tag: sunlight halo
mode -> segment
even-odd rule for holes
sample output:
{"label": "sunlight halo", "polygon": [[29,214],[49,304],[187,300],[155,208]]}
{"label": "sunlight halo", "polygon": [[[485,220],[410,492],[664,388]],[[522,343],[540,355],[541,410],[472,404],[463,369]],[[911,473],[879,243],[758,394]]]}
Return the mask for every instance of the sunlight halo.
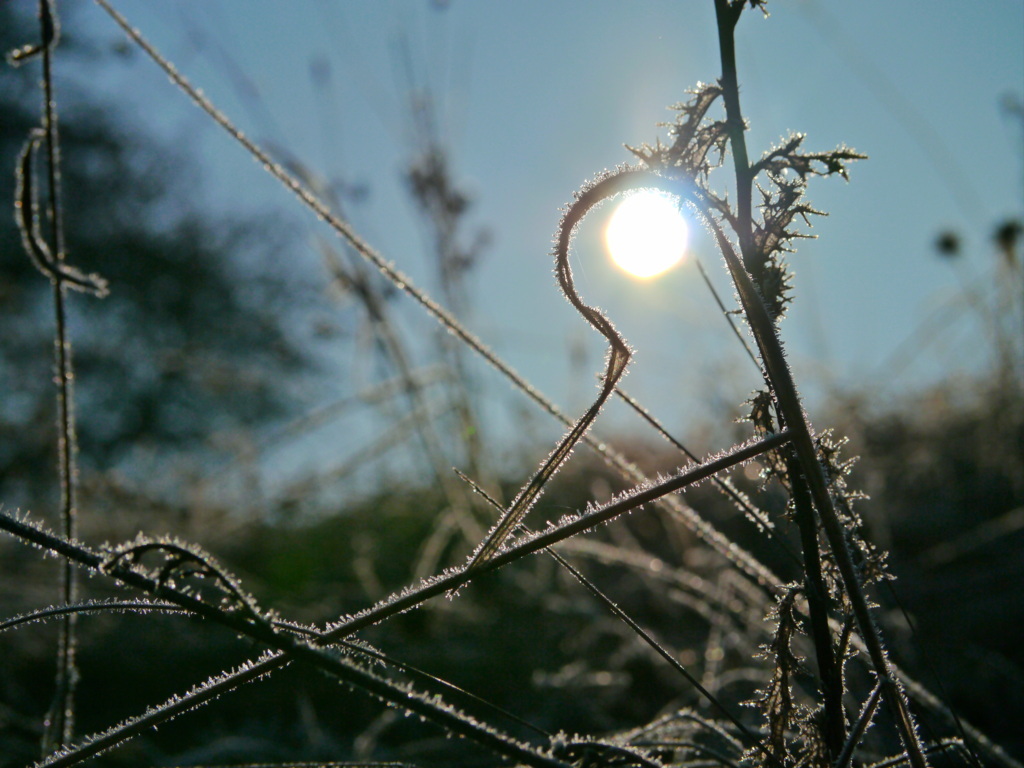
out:
{"label": "sunlight halo", "polygon": [[661,192],[650,190],[641,190],[626,197],[618,204],[605,229],[605,242],[612,259],[620,269],[639,279],[648,279],[660,275],[680,262],[685,254],[688,236],[687,223],[674,198]]}

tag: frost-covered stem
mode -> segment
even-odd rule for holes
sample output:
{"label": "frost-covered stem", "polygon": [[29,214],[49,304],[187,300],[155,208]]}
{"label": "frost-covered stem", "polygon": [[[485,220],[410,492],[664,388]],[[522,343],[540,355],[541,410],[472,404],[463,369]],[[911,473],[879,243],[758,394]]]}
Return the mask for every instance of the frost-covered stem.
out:
{"label": "frost-covered stem", "polygon": [[585,303],[576,290],[569,259],[569,247],[576,228],[592,207],[607,197],[605,185],[599,181],[579,195],[560,222],[555,249],[556,273],[559,285],[565,297],[593,329],[605,337],[609,345],[605,372],[598,397],[587,410],[573,425],[527,484],[523,487],[472,557],[471,568],[493,556],[518,526],[543,491],[545,485],[559,470],[579,442],[583,439],[625,373],[631,357],[631,351],[624,338],[600,310]]}
{"label": "frost-covered stem", "polygon": [[[65,287],[60,279],[53,281],[55,316],[55,359],[58,392],[59,466],[62,529],[66,538],[74,539],[76,535],[76,492],[77,470],[75,456],[77,448],[73,404],[73,372],[71,348],[67,333]],[[42,36],[43,93],[44,97],[43,114],[48,182],[48,215],[52,246],[58,265],[64,258],[64,240],[59,190],[59,153],[58,126],[53,85],[51,48],[56,36],[56,22],[49,0],[39,0],[39,12]],[[72,738],[74,724],[74,696],[77,679],[76,659],[76,615],[70,614],[61,621],[58,643],[57,670],[54,700],[46,717],[42,749],[46,752]],[[69,605],[77,599],[77,572],[69,561],[62,562],[60,591],[63,601]]]}
{"label": "frost-covered stem", "polygon": [[736,170],[738,210],[738,225],[742,263],[718,227],[713,224],[719,247],[725,257],[749,324],[758,346],[781,422],[791,431],[793,447],[834,557],[872,664],[882,683],[887,703],[891,709],[912,768],[926,768],[927,763],[906,698],[894,676],[879,629],[874,621],[865,592],[847,543],[845,530],[836,512],[823,468],[819,462],[810,427],[773,322],[756,287],[762,264],[753,252],[751,235],[753,225],[751,203],[753,181],[744,138],[735,60],[734,30],[744,5],[744,0],[715,0],[723,72],[722,83],[731,148]]}
{"label": "frost-covered stem", "polygon": [[825,736],[830,756],[835,759],[842,749],[846,735],[842,695],[842,670],[834,652],[828,614],[828,594],[824,581],[820,556],[817,525],[814,516],[813,504],[798,461],[792,451],[788,451],[787,466],[791,485],[796,520],[800,534],[804,563],[805,592],[808,603],[812,638],[814,644],[824,705],[825,723]]}
{"label": "frost-covered stem", "polygon": [[805,416],[795,384],[772,321],[759,296],[750,277],[719,229],[716,234],[737,288],[747,318],[761,352],[767,375],[781,418],[791,433],[793,446],[831,550],[836,561],[861,634],[873,666],[882,681],[887,702],[892,711],[911,764],[915,768],[925,768],[927,764],[906,699],[894,676],[879,629],[874,621],[865,592],[847,543],[845,530],[834,507],[823,468],[818,460],[810,426]]}
{"label": "frost-covered stem", "polygon": [[763,262],[755,259],[752,234],[752,178],[744,134],[745,124],[740,107],[738,79],[735,51],[734,31],[743,7],[743,0],[715,0],[715,5],[722,71],[721,85],[726,114],[726,125],[733,155],[737,194],[737,217],[740,248],[745,266],[758,284],[763,268]]}

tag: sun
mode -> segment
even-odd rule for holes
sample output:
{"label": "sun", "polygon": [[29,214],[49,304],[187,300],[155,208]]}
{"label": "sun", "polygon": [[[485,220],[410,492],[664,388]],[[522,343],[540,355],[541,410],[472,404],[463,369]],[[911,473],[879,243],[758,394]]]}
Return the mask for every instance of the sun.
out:
{"label": "sun", "polygon": [[674,198],[664,193],[650,190],[642,190],[629,195],[620,202],[611,217],[605,231],[605,241],[613,261],[622,269],[636,278],[647,279],[661,274],[679,263],[685,254],[688,237],[688,225]]}

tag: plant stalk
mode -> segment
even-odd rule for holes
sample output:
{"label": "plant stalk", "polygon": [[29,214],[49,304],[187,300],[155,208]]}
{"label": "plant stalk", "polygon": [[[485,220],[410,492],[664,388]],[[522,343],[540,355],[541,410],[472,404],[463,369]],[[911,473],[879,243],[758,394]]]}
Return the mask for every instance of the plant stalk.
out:
{"label": "plant stalk", "polygon": [[818,531],[811,498],[798,461],[792,450],[787,450],[787,465],[792,491],[796,520],[800,534],[804,560],[805,593],[808,601],[812,640],[814,644],[824,705],[825,722],[824,727],[826,744],[832,761],[841,753],[846,738],[844,713],[842,699],[843,690],[841,661],[837,661],[833,646],[828,613],[828,593],[824,582],[819,547]]}
{"label": "plant stalk", "polygon": [[[77,475],[76,457],[77,447],[73,401],[73,375],[72,352],[67,329],[65,287],[60,279],[52,281],[55,312],[55,361],[57,381],[59,473],[61,493],[60,501],[62,530],[65,537],[72,540],[76,537]],[[65,249],[60,196],[59,149],[58,127],[52,68],[52,48],[56,40],[56,20],[49,0],[39,0],[39,12],[42,40],[43,89],[44,93],[43,120],[47,161],[48,191],[47,213],[53,252],[58,263],[64,260]],[[77,681],[76,652],[76,634],[77,616],[69,613],[61,622],[58,641],[57,670],[54,698],[45,720],[42,746],[44,753],[71,740],[74,728],[74,698]],[[75,602],[77,595],[77,571],[67,559],[61,565],[60,590],[62,599],[67,605]]]}
{"label": "plant stalk", "polygon": [[761,354],[770,390],[773,394],[780,419],[792,433],[792,445],[838,567],[860,631],[873,666],[880,680],[912,768],[927,768],[927,763],[906,698],[893,673],[879,629],[874,621],[864,589],[847,544],[845,532],[836,512],[800,399],[773,322],[764,306],[752,275],[756,276],[760,270],[756,268],[749,273],[744,264],[753,261],[751,237],[752,221],[750,206],[752,183],[745,142],[742,135],[743,121],[739,108],[739,96],[735,57],[734,30],[744,3],[715,0],[722,61],[724,98],[737,179],[737,195],[740,207],[739,234],[743,264],[738,258],[719,227],[713,227],[735,284],[740,300]]}
{"label": "plant stalk", "polygon": [[748,153],[745,140],[745,122],[740,108],[738,77],[736,62],[734,32],[742,11],[743,3],[727,0],[715,0],[716,18],[722,70],[721,87],[726,110],[726,125],[733,156],[737,195],[737,233],[744,264],[758,285],[763,269],[763,263],[755,260],[752,232],[752,180]]}

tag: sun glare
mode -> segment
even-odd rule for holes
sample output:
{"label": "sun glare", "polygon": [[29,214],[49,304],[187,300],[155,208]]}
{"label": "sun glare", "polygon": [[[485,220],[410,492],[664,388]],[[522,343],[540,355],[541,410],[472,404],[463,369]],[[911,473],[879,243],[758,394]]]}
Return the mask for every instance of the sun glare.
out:
{"label": "sun glare", "polygon": [[613,261],[623,270],[635,277],[643,279],[651,278],[661,274],[674,266],[682,260],[687,245],[688,226],[676,202],[671,196],[655,191],[644,190],[630,195],[619,203],[605,230],[605,241]]}

